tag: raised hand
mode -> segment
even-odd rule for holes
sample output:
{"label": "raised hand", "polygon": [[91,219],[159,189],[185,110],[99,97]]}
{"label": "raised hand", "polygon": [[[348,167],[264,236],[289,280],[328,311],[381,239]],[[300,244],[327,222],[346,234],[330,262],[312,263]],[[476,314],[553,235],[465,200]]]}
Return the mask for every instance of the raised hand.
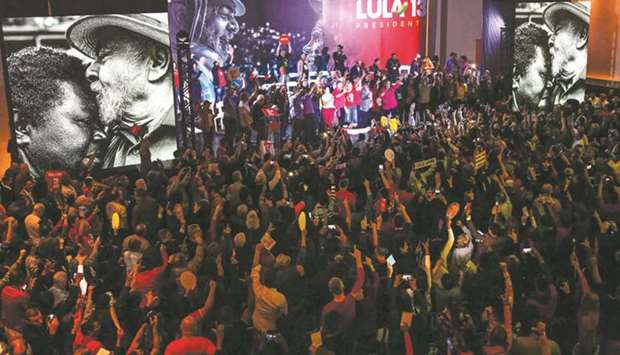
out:
{"label": "raised hand", "polygon": [[499,265],[499,267],[502,272],[503,273],[507,273],[507,263],[505,262],[500,262]]}
{"label": "raised hand", "polygon": [[356,262],[357,261],[361,263],[362,259],[361,258],[361,251],[355,246],[353,251],[354,252],[350,254],[355,258]]}
{"label": "raised hand", "polygon": [[574,252],[570,254],[570,263],[572,267],[576,270],[580,269],[580,266],[578,258]]}

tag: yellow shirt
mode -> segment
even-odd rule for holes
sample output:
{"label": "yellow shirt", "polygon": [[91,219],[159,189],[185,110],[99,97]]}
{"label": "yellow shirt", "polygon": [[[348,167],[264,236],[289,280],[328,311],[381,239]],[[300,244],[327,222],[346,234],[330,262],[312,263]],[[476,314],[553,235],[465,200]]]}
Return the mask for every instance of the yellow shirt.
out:
{"label": "yellow shirt", "polygon": [[267,287],[260,283],[260,272],[261,266],[259,265],[254,267],[251,274],[253,289],[255,297],[255,302],[254,311],[252,315],[253,326],[260,332],[264,332],[277,329],[276,322],[281,315],[286,315],[288,311],[287,301],[284,295],[277,291],[276,289]]}

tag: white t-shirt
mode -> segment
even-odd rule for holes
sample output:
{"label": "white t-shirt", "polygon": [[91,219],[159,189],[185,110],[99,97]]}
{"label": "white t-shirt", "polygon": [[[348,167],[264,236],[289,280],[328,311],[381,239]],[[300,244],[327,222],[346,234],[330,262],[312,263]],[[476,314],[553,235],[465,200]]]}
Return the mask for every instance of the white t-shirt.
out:
{"label": "white t-shirt", "polygon": [[334,101],[334,96],[330,92],[326,92],[321,96],[321,100],[322,108],[325,109],[335,108]]}

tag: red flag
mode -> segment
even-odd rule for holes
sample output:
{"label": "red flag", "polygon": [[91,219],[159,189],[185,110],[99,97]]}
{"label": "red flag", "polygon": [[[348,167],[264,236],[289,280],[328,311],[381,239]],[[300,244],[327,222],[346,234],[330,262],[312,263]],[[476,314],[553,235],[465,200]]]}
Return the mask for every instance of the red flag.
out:
{"label": "red flag", "polygon": [[290,39],[288,35],[289,34],[281,34],[279,38],[279,43],[284,45],[288,45],[290,43]]}

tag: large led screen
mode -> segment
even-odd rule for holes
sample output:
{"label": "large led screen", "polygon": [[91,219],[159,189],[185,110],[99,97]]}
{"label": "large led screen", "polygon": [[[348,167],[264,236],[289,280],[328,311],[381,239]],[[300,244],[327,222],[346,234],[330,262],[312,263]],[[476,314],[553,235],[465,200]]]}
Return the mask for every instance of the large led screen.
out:
{"label": "large led screen", "polygon": [[[358,60],[363,60],[368,67],[378,58],[382,67],[394,52],[403,64],[411,63],[416,54],[423,54],[426,28],[427,0],[250,0],[169,0],[169,16],[172,50],[176,53],[176,35],[184,30],[189,36],[194,68],[191,93],[193,103],[221,103],[224,96],[224,86],[231,82],[232,87],[266,83],[286,83],[293,86],[304,76],[312,80],[338,69],[333,63],[334,54],[341,59],[344,66],[350,67]],[[239,70],[231,73],[225,70],[232,64]],[[299,73],[301,55],[304,71]]]}
{"label": "large led screen", "polygon": [[590,15],[590,1],[570,2],[517,3],[516,7],[516,26],[514,34],[513,83],[513,111],[563,104],[570,100],[583,101],[585,96],[585,83],[587,70]]}
{"label": "large led screen", "polygon": [[152,14],[102,15],[62,17],[8,18],[2,20],[5,62],[7,66],[8,95],[10,104],[14,147],[21,161],[27,163],[34,175],[40,175],[46,170],[52,168],[72,169],[87,162],[98,164],[104,169],[140,164],[141,155],[149,155],[152,160],[170,160],[177,149],[172,77],[172,59],[170,50],[167,17],[166,13]]}

